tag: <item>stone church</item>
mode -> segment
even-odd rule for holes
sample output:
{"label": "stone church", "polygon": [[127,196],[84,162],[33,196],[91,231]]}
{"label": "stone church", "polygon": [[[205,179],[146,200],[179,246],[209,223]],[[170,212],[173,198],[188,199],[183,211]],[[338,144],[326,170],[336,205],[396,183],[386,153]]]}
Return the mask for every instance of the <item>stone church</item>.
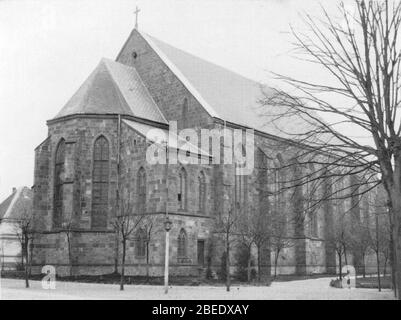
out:
{"label": "stone church", "polygon": [[[143,275],[147,272],[155,276],[163,275],[165,251],[165,234],[164,225],[166,210],[171,223],[169,254],[171,275],[203,276],[207,267],[219,273],[224,247],[216,229],[217,216],[228,211],[233,200],[246,209],[267,210],[269,198],[263,188],[263,163],[272,164],[280,156],[266,148],[270,141],[284,141],[256,110],[261,93],[260,84],[174,47],[139,31],[135,28],[129,36],[115,60],[103,59],[71,98],[55,117],[47,121],[48,136],[35,150],[34,194],[33,198],[35,230],[33,265],[37,273],[43,265],[55,265],[58,274],[107,274],[115,271],[121,256],[121,247],[113,223],[117,212],[121,209],[122,189],[132,192],[133,212],[155,218],[152,235],[147,237],[139,230],[134,232],[128,241],[126,263],[126,275]],[[253,129],[255,146],[254,169],[249,176],[237,178],[233,164],[212,164],[210,152],[194,144],[190,155],[209,157],[209,161],[196,164],[150,164],[145,155],[151,142],[147,136],[149,131],[155,128],[167,133],[171,121],[176,121],[178,130],[187,128],[202,129]],[[336,265],[335,252],[326,245],[325,238],[329,229],[327,213],[323,207],[314,218],[313,223],[306,222],[297,231],[297,241],[292,247],[284,248],[278,261],[278,274],[303,274],[333,272]],[[254,261],[260,259],[264,274],[270,274],[275,255],[267,243],[258,252],[252,251]]]}

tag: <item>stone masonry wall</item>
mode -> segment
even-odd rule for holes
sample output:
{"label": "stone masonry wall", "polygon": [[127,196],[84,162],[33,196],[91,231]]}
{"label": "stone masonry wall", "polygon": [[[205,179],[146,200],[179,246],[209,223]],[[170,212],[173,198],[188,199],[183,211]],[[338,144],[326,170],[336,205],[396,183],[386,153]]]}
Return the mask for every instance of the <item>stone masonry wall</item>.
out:
{"label": "stone masonry wall", "polygon": [[[116,154],[117,148],[117,118],[107,117],[103,118],[97,117],[87,117],[49,123],[49,137],[46,143],[39,147],[36,153],[37,169],[35,173],[34,209],[35,225],[39,227],[41,232],[34,240],[34,259],[33,264],[40,265],[44,263],[57,266],[62,272],[66,272],[66,264],[71,264],[68,260],[68,253],[66,243],[66,228],[54,228],[53,221],[54,160],[56,149],[61,139],[65,139],[66,147],[65,174],[64,178],[65,184],[63,188],[63,223],[71,223],[71,236],[73,264],[85,264],[89,266],[95,266],[101,264],[108,264],[113,265],[114,260],[108,259],[114,255],[115,234],[109,235],[112,230],[111,220],[114,214],[117,176]],[[105,136],[109,143],[110,151],[110,174],[109,183],[107,228],[103,230],[91,230],[91,223],[93,146],[95,141],[101,135]],[[106,247],[94,249],[100,243]],[[82,245],[86,242],[86,247]],[[48,149],[43,150],[44,146]]]}
{"label": "stone masonry wall", "polygon": [[[183,84],[153,50],[143,37],[135,30],[133,30],[127,42],[123,48],[117,59],[118,62],[135,67],[145,84],[156,103],[168,121],[174,120],[178,121],[178,128],[180,129],[184,127],[193,128],[205,127],[213,124],[213,120]],[[188,109],[186,119],[183,119],[183,109],[184,99],[187,99]],[[134,50],[136,53],[136,58],[132,58]]]}

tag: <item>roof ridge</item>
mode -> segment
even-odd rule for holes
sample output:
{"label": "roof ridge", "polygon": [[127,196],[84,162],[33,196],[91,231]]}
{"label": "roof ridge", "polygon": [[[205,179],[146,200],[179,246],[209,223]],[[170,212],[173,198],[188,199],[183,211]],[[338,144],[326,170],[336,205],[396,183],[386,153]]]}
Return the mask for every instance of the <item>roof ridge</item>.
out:
{"label": "roof ridge", "polygon": [[18,187],[11,202],[6,211],[3,217],[3,219],[7,219],[10,214],[12,210],[24,187]]}
{"label": "roof ridge", "polygon": [[[163,120],[167,123],[168,123],[167,119],[165,117],[158,106],[153,97],[150,93],[147,87],[143,81],[135,67],[127,65],[111,59],[107,58],[101,58],[108,62],[116,63],[122,67],[131,69],[137,76],[143,88],[145,89],[146,93],[153,103],[157,108]],[[121,94],[124,96],[124,93]],[[111,73],[113,72],[111,71],[110,71]]]}
{"label": "roof ridge", "polygon": [[128,103],[118,84],[117,84],[115,79],[113,73],[108,65],[108,62],[113,60],[105,58],[102,58],[100,63],[103,63],[109,74],[112,81],[112,83],[114,87],[117,91],[119,93],[118,96],[119,99],[122,104],[125,103],[125,104],[131,112],[131,115],[134,115],[131,108]]}
{"label": "roof ridge", "polygon": [[116,59],[115,60],[117,61],[127,45],[132,36],[135,31],[139,33],[140,34],[137,29],[134,28],[129,34],[129,35],[125,41],[118,54],[117,55]]}
{"label": "roof ridge", "polygon": [[112,113],[130,116],[135,116],[166,124],[167,120],[157,105],[148,89],[144,84],[135,67],[124,64],[102,56],[95,68],[53,119],[61,118],[67,115],[92,113],[97,114],[108,114]]}
{"label": "roof ridge", "polygon": [[175,46],[168,43],[153,36],[146,33],[140,33],[141,35],[145,35],[150,38],[160,42],[167,46],[171,47],[187,55],[189,55],[208,64],[210,64],[217,68],[221,69],[234,75],[241,78],[259,85],[267,85],[262,82],[250,78],[230,69],[226,67],[224,67],[216,63],[203,58],[192,53],[176,47]]}

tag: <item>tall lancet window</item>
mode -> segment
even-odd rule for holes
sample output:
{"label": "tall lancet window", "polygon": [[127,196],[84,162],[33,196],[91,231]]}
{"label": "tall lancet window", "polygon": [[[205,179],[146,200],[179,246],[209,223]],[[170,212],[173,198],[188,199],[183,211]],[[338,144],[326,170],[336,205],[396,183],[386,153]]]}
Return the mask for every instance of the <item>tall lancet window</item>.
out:
{"label": "tall lancet window", "polygon": [[100,136],[95,142],[94,146],[93,161],[93,174],[92,205],[92,211],[91,228],[106,228],[107,226],[108,201],[109,179],[109,144],[107,140],[104,136]]}
{"label": "tall lancet window", "polygon": [[241,148],[242,152],[242,159],[235,160],[234,172],[235,176],[234,186],[235,190],[235,202],[237,206],[237,208],[244,208],[245,206],[247,195],[247,185],[248,177],[245,170],[246,166],[246,162],[243,162],[246,156],[246,151],[243,145],[242,144],[237,148]]}
{"label": "tall lancet window", "polygon": [[53,222],[53,226],[56,228],[61,227],[62,223],[63,215],[63,186],[65,178],[65,141],[63,138],[59,143],[56,150],[55,157],[54,183],[54,205]]}
{"label": "tall lancet window", "polygon": [[178,196],[178,199],[179,209],[184,210],[186,209],[187,203],[187,176],[186,172],[184,168],[181,168],[179,174]]}
{"label": "tall lancet window", "polygon": [[146,173],[145,168],[141,167],[138,172],[137,177],[137,183],[138,203],[137,209],[138,207],[138,213],[141,214],[146,212]]}
{"label": "tall lancet window", "polygon": [[187,256],[187,235],[184,229],[181,229],[178,238],[178,243],[177,254],[178,258],[186,258]]}
{"label": "tall lancet window", "polygon": [[146,248],[147,236],[145,230],[141,228],[140,230],[139,228],[137,235],[135,251],[135,255],[138,257],[145,257],[146,255]]}
{"label": "tall lancet window", "polygon": [[198,189],[199,187],[198,196],[198,209],[200,213],[205,213],[206,192],[206,181],[204,172],[203,171],[199,173],[198,180]]}

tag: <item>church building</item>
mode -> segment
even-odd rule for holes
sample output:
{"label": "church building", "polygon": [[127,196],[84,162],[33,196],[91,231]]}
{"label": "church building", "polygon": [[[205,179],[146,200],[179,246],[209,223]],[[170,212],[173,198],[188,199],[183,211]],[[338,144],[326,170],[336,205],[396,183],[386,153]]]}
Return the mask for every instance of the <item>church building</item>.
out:
{"label": "church building", "polygon": [[[35,148],[35,165],[33,195],[35,231],[33,258],[34,272],[40,272],[43,265],[54,265],[59,275],[108,274],[118,270],[121,257],[121,244],[114,223],[119,212],[130,209],[133,214],[151,217],[153,230],[135,229],[127,241],[126,260],[126,275],[163,276],[165,249],[165,219],[166,211],[171,222],[169,253],[170,274],[174,276],[205,276],[207,270],[219,274],[225,249],[223,238],[218,229],[219,215],[225,214],[234,207],[245,214],[271,210],[274,196],[266,188],[268,177],[265,171],[279,161],[285,161],[286,156],[268,148],[272,141],[285,143],[285,137],[280,137],[276,129],[268,126],[257,109],[263,88],[256,82],[176,48],[134,28],[115,60],[104,58],[55,117],[47,121],[48,137]],[[148,148],[154,141],[149,140],[149,132],[155,129],[167,133],[174,122],[178,131],[189,128],[199,132],[203,129],[254,129],[254,168],[248,176],[235,175],[235,164],[214,164],[211,150],[194,143],[189,156],[208,159],[196,164],[151,164],[147,159]],[[330,231],[329,218],[333,211],[323,206],[312,219],[307,219],[292,232],[296,235],[293,245],[283,248],[278,261],[278,274],[304,274],[334,272],[336,265],[336,252],[326,244],[325,239]],[[258,250],[252,250],[253,266],[259,261],[261,273],[270,274],[273,268],[274,252],[267,240]],[[288,207],[282,213],[291,215],[297,212],[297,201],[284,201]],[[236,262],[234,247],[232,265],[235,274]],[[133,204],[127,209],[124,202],[131,198]],[[296,124],[287,123],[288,129]]]}

